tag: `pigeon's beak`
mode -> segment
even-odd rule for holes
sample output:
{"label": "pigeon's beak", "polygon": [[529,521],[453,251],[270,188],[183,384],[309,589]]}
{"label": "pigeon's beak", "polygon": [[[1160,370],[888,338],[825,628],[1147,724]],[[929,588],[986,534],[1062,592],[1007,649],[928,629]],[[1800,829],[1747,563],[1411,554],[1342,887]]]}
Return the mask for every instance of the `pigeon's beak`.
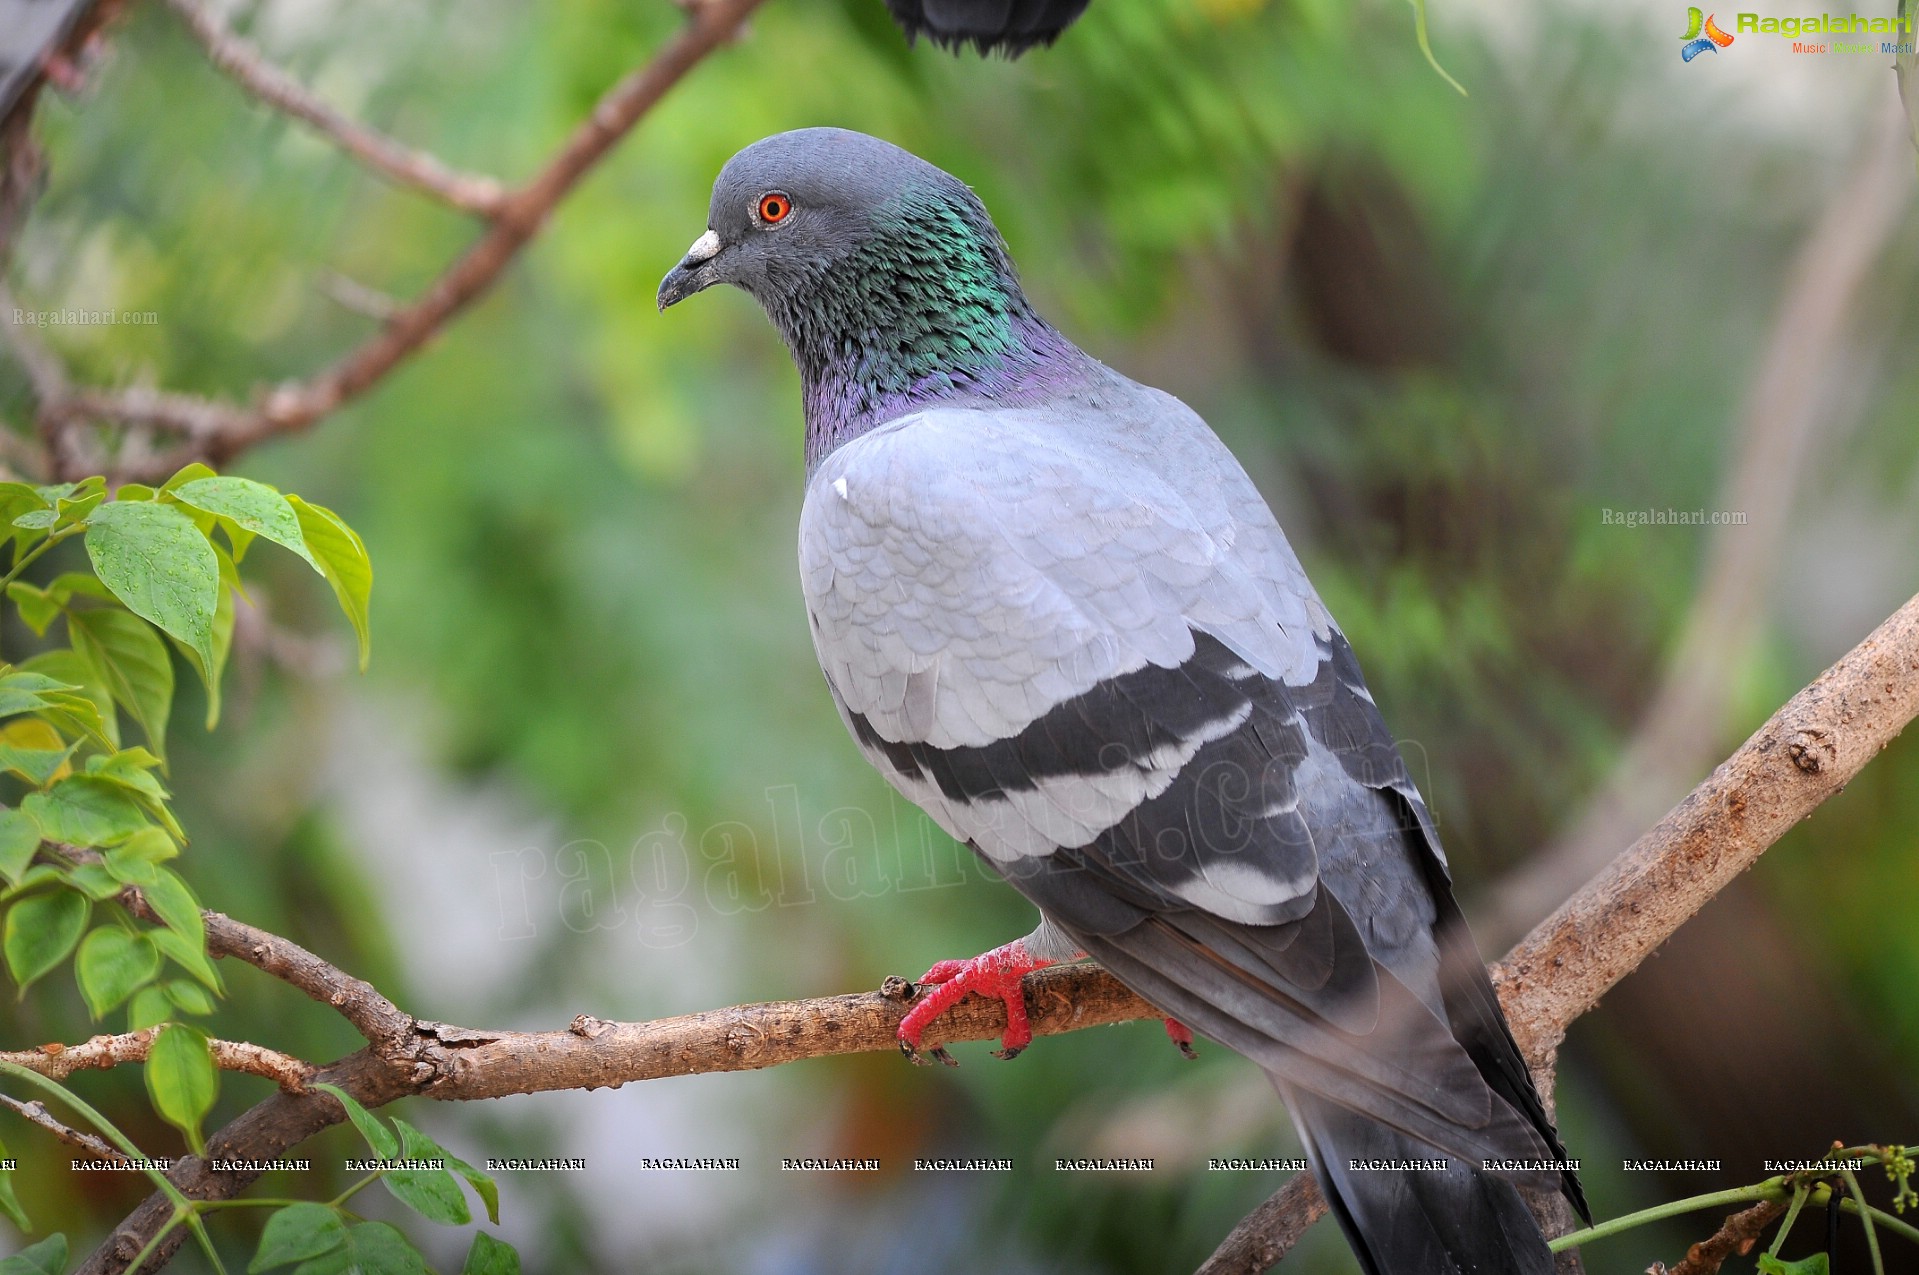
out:
{"label": "pigeon's beak", "polygon": [[719,282],[718,274],[712,262],[722,247],[718,234],[710,229],[690,247],[682,260],[662,280],[657,297],[658,308],[662,311],[674,304]]}

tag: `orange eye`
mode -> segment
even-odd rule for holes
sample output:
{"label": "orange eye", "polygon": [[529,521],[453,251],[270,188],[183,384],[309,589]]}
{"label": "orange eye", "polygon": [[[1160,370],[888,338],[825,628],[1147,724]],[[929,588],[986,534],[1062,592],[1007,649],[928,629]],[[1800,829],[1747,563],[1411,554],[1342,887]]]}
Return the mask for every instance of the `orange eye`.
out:
{"label": "orange eye", "polygon": [[790,215],[792,208],[791,200],[782,193],[767,193],[760,198],[757,209],[760,220],[766,225],[775,225],[783,221]]}

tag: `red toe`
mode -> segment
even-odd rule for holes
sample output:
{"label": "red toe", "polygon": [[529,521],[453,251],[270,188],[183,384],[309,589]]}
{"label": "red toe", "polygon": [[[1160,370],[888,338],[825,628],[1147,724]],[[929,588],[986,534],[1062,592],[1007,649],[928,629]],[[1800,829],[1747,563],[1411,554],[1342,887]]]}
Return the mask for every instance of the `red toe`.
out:
{"label": "red toe", "polygon": [[933,966],[920,982],[928,989],[903,1018],[898,1033],[903,1052],[916,1057],[925,1029],[945,1010],[971,992],[994,997],[1006,1004],[1007,1026],[997,1056],[1013,1058],[1033,1039],[1020,983],[1026,973],[1053,963],[1033,956],[1019,940],[965,961],[942,961]]}

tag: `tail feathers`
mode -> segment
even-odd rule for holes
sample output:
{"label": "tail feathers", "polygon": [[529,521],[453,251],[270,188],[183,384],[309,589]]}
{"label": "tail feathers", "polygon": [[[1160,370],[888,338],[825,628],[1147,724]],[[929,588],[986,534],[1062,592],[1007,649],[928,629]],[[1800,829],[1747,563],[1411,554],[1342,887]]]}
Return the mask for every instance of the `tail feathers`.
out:
{"label": "tail feathers", "polygon": [[[1503,1177],[1438,1152],[1422,1142],[1312,1094],[1281,1085],[1281,1091],[1304,1140],[1320,1186],[1367,1275],[1552,1275],[1555,1263],[1542,1232],[1513,1184]],[[1401,1171],[1354,1167],[1354,1162],[1445,1160],[1444,1170]]]}
{"label": "tail feathers", "polygon": [[887,0],[887,7],[910,40],[924,34],[937,45],[956,50],[969,42],[983,54],[998,52],[1013,58],[1036,45],[1050,45],[1085,9],[1090,0]]}

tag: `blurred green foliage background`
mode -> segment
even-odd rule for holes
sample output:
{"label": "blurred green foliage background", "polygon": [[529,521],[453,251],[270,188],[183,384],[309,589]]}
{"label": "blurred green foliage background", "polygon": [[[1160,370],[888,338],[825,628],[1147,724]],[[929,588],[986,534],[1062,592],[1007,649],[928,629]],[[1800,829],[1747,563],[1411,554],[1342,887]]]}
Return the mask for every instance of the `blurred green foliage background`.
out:
{"label": "blurred green foliage background", "polygon": [[[1468,906],[1567,823],[1609,768],[1656,679],[1715,529],[1606,525],[1604,509],[1712,508],[1788,261],[1891,92],[1880,60],[1814,67],[1766,47],[1680,64],[1672,6],[1438,5],[1438,52],[1473,93],[1459,98],[1420,59],[1406,6],[1379,0],[1100,0],[1057,47],[1011,64],[906,48],[876,0],[772,0],[741,42],[706,61],[562,208],[494,294],[360,403],[239,468],[337,508],[368,540],[377,569],[373,671],[354,675],[322,589],[296,567],[268,576],[237,652],[228,720],[210,737],[184,705],[174,728],[188,875],[209,905],[289,935],[375,982],[417,1015],[479,1025],[557,1026],[580,1012],[627,1019],[858,988],[1023,934],[1033,919],[859,761],[821,687],[792,568],[802,478],[797,378],[749,298],[718,292],[661,318],[655,285],[703,226],[710,179],[733,150],[771,131],[827,123],[883,134],[969,180],[994,212],[1043,311],[1098,356],[1195,404],[1243,456],[1345,627],[1440,819]],[[1045,1041],[1010,1066],[965,1047],[957,1073],[872,1056],[451,1109],[416,1100],[407,1113],[463,1154],[586,1155],[587,1174],[508,1176],[505,1227],[535,1270],[1160,1272],[1192,1267],[1277,1178],[1205,1171],[1205,1156],[1291,1153],[1283,1115],[1252,1069],[1215,1047],[1186,1065],[1150,1023]],[[220,77],[161,5],[134,5],[87,93],[44,103],[37,125],[53,170],[11,271],[22,304],[155,311],[157,324],[50,331],[79,377],[239,396],[345,351],[373,325],[329,296],[333,276],[409,297],[473,236],[464,218],[381,182]],[[1919,741],[1905,739],[1706,915],[1751,946],[1671,953],[1690,996],[1619,997],[1575,1030],[1561,1073],[1561,1118],[1600,1215],[1761,1177],[1755,1157],[1813,1155],[1829,1140],[1919,1138]],[[235,24],[334,104],[464,168],[529,174],[603,91],[683,20],[666,0],[261,2]],[[1908,218],[1859,302],[1793,507],[1746,511],[1794,525],[1773,570],[1763,642],[1736,670],[1726,749],[1919,587],[1919,237]],[[357,1043],[335,1018],[243,970],[214,1028],[324,1060]],[[21,1185],[26,1202],[90,1243],[136,1200],[139,1184],[59,1171]],[[8,1040],[76,1039],[92,1030],[72,989],[6,1008]],[[1590,1249],[1590,1270],[1638,1270],[1710,1231],[1703,1219]],[[1015,1173],[948,1178],[902,1171],[913,1153],[1014,1156]],[[1056,1154],[1153,1154],[1158,1171],[1125,1179],[1052,1172]],[[780,1154],[883,1155],[877,1178],[779,1173]],[[620,1167],[637,1155],[743,1156],[739,1174],[639,1174]],[[1621,1174],[1624,1156],[1723,1158],[1724,1175]],[[335,1129],[285,1191],[323,1193],[349,1140]],[[1285,1269],[1351,1269],[1329,1223]],[[95,1100],[140,1110],[137,1073],[88,1078]],[[28,418],[25,377],[0,360],[0,417]],[[449,1264],[466,1239],[407,1228]],[[215,1122],[262,1094],[234,1078]],[[1779,1076],[1770,1045],[1825,1070]],[[1680,1037],[1702,1042],[1682,1066],[1658,1046]]]}

